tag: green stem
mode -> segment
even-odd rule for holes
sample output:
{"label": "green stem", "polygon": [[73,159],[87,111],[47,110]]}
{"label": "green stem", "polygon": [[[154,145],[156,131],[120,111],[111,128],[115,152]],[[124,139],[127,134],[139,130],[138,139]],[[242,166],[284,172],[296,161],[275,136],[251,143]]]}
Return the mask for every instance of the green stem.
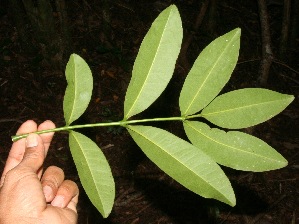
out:
{"label": "green stem", "polygon": [[[141,123],[150,122],[171,121],[180,120],[180,121],[184,121],[186,119],[183,117],[170,117],[168,118],[156,118],[148,119],[134,120],[122,121],[116,122],[102,123],[88,124],[78,125],[68,126],[57,128],[44,130],[40,131],[33,132],[31,133],[41,134],[53,132],[66,131],[82,128],[96,127],[113,126],[125,126],[131,124]],[[17,135],[11,137],[13,142],[17,141],[23,138],[25,138],[30,134],[28,133],[25,134]]]}
{"label": "green stem", "polygon": [[192,115],[186,116],[184,120],[195,118],[198,118],[203,116],[200,114],[194,114],[196,115]]}

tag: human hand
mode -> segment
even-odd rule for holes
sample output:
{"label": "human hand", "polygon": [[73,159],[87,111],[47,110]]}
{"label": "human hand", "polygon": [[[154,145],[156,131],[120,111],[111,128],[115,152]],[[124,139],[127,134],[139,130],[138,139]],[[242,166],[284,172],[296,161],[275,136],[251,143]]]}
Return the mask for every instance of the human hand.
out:
{"label": "human hand", "polygon": [[[54,133],[46,133],[41,135],[31,134],[25,139],[21,139],[13,144],[7,160],[5,166],[0,182],[0,224],[7,224],[15,223],[20,224],[26,223],[35,224],[71,224],[77,222],[77,212],[76,207],[78,200],[79,191],[77,185],[72,181],[68,180],[64,180],[64,173],[60,168],[53,166],[47,168],[43,174],[42,166],[50,145]],[[54,123],[50,121],[46,121],[38,126],[35,122],[30,120],[23,123],[17,132],[18,134],[34,132],[38,130],[50,129],[55,127]]]}

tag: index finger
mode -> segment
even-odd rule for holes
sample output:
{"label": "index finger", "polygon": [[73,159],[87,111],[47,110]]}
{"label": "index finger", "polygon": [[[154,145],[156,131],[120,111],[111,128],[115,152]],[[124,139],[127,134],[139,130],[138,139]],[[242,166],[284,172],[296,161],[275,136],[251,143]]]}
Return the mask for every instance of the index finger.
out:
{"label": "index finger", "polygon": [[[25,147],[26,139],[21,139],[18,141],[13,143],[12,147],[10,151],[5,165],[4,170],[1,177],[0,186],[2,186],[3,180],[7,172],[15,167],[22,161],[26,146]],[[22,134],[26,133],[35,132],[37,129],[37,124],[32,120],[28,120],[21,125],[16,134]]]}

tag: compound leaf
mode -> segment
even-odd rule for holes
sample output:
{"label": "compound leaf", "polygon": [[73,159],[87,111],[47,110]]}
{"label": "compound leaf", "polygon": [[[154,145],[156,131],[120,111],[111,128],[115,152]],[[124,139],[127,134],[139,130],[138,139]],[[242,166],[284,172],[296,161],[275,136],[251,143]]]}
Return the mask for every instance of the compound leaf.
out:
{"label": "compound leaf", "polygon": [[79,56],[75,54],[72,54],[67,64],[65,73],[66,77],[67,83],[63,104],[63,108],[66,125],[70,124],[77,119],[83,114],[87,107],[90,101],[92,93],[93,85],[93,79],[91,71],[89,67],[85,61]]}
{"label": "compound leaf", "polygon": [[92,140],[80,133],[71,130],[69,137],[69,143],[72,156],[79,174],[80,180],[86,193],[93,204],[98,210],[105,218],[109,215],[112,209],[114,203],[115,193],[115,185],[110,167],[104,155],[101,150]]}
{"label": "compound leaf", "polygon": [[215,128],[211,129],[207,124],[195,121],[186,121],[184,124],[184,128],[189,139],[194,145],[203,151],[219,164],[239,170],[259,172],[277,169],[281,168],[287,165],[287,161],[277,152],[273,148],[263,141],[253,136],[241,132],[233,131],[226,132]]}
{"label": "compound leaf", "polygon": [[219,166],[208,156],[196,147],[172,134],[162,129],[148,126],[137,126],[127,126],[128,131],[134,140],[147,156],[150,159],[161,169],[170,176],[188,189],[206,198],[213,198],[233,206],[235,205],[235,196],[229,180]]}
{"label": "compound leaf", "polygon": [[124,120],[126,120],[132,116],[141,112],[148,108],[162,93],[171,79],[175,66],[176,60],[180,50],[182,39],[182,25],[179,13],[175,5],[171,5],[161,13],[153,23],[150,29],[146,35],[142,43],[135,61],[132,73],[132,77],[127,90],[124,105]]}
{"label": "compound leaf", "polygon": [[265,89],[257,88],[247,88],[245,89],[235,90],[219,96],[214,100],[202,111],[201,115],[208,120],[214,124],[221,127],[226,128],[235,129],[246,128],[263,122],[271,118],[279,113],[287,107],[293,100],[295,96],[280,93],[273,91]]}
{"label": "compound leaf", "polygon": [[179,102],[180,109],[183,116],[190,115],[198,112],[211,102],[219,93],[230,78],[232,72],[236,65],[238,59],[240,44],[240,36],[241,32],[240,28],[237,28],[211,42],[199,55],[189,73],[185,81],[180,95]]}

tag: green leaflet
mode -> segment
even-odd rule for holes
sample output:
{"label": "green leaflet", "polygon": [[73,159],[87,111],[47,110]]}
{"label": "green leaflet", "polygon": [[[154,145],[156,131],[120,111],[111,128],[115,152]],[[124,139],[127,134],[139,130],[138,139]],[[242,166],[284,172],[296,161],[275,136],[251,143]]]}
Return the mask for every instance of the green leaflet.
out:
{"label": "green leaflet", "polygon": [[219,164],[239,170],[259,172],[277,169],[281,168],[287,165],[287,161],[277,152],[270,146],[263,141],[253,136],[240,132],[234,131],[226,132],[215,128],[211,129],[207,124],[194,121],[186,121],[184,124],[184,128],[188,137],[193,144],[203,151]]}
{"label": "green leaflet", "polygon": [[236,64],[238,59],[240,44],[240,36],[241,32],[240,28],[237,28],[211,42],[200,54],[196,60],[185,81],[179,99],[179,104],[182,116],[192,115],[200,111],[216,97],[224,86],[227,83]]}
{"label": "green leaflet", "polygon": [[153,23],[150,29],[146,35],[142,43],[135,61],[132,73],[132,77],[127,90],[124,105],[124,120],[126,120],[132,116],[141,112],[148,108],[162,93],[171,79],[175,66],[176,60],[180,50],[182,39],[182,25],[179,13],[176,6],[172,5],[164,10]]}
{"label": "green leaflet", "polygon": [[68,84],[65,93],[63,104],[63,108],[66,125],[70,124],[77,119],[83,114],[87,107],[90,101],[93,87],[93,79],[91,71],[89,67],[85,61],[79,56],[75,54],[72,54],[67,64],[65,73],[67,82]]}
{"label": "green leaflet", "polygon": [[99,211],[104,217],[108,217],[112,209],[114,203],[115,193],[115,186],[113,178],[110,167],[104,155],[99,147],[91,140],[85,136],[75,131],[71,131],[69,137],[69,143],[72,155],[74,161],[79,174],[80,180],[86,193],[93,204]]}
{"label": "green leaflet", "polygon": [[229,181],[221,169],[210,157],[194,146],[187,142],[164,130],[149,126],[137,126],[127,126],[128,131],[134,140],[147,156],[150,159],[161,169],[170,176],[188,189],[206,198],[213,198],[228,204],[234,206],[236,202],[233,190]]}
{"label": "green leaflet", "polygon": [[263,122],[271,118],[279,113],[287,107],[293,100],[295,96],[280,93],[265,89],[257,88],[247,88],[229,92],[219,96],[214,100],[202,111],[201,115],[205,118],[211,122],[216,125],[224,128],[237,129],[249,127]]}

